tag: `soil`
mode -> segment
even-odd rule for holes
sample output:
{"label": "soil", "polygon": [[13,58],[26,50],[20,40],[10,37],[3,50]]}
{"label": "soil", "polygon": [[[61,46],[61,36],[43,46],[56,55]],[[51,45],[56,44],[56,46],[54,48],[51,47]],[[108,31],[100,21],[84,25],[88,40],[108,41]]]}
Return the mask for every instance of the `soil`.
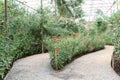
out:
{"label": "soil", "polygon": [[1,77],[0,80],[3,80]]}

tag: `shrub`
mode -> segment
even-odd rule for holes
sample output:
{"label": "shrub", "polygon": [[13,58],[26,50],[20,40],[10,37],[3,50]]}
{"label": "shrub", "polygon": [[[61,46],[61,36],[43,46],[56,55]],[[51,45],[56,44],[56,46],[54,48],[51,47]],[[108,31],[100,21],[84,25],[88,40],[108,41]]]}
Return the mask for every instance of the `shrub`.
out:
{"label": "shrub", "polygon": [[78,45],[77,42],[78,44],[77,40],[78,41],[77,37],[76,39],[72,38],[65,38],[67,39],[62,39],[61,42],[56,42],[56,40],[49,39],[47,42],[49,42],[49,44],[47,43],[49,46],[48,50],[50,51],[51,63],[51,64],[54,68],[58,70],[59,69],[63,68],[65,64],[68,64],[66,63],[71,62],[73,54],[74,56],[76,52],[77,54],[79,47],[75,47],[77,48],[74,47]]}
{"label": "shrub", "polygon": [[113,37],[114,32],[114,28],[111,24],[110,19],[112,18],[104,17],[106,16],[97,18],[95,22],[93,23],[95,23],[95,27],[94,28],[95,32],[101,36],[104,40],[106,45],[113,45],[113,41],[114,35]]}
{"label": "shrub", "polygon": [[46,29],[44,30],[45,34],[45,35],[50,36],[54,36],[55,35],[60,36],[61,34],[68,35],[71,33],[66,29],[64,29],[60,27],[54,27],[50,26],[52,27],[49,26],[44,28]]}
{"label": "shrub", "polygon": [[73,21],[69,19],[68,19],[66,23],[67,23],[66,28],[68,31],[73,32],[78,32],[79,30],[79,26]]}
{"label": "shrub", "polygon": [[102,18],[97,18],[94,23],[97,30],[97,32],[102,33],[100,32],[105,32],[107,28],[107,24],[108,24],[106,19]]}
{"label": "shrub", "polygon": [[114,50],[117,57],[120,59],[120,28],[119,26],[116,30],[114,42],[115,50]]}
{"label": "shrub", "polygon": [[8,70],[10,69],[12,63],[16,53],[13,51],[16,49],[15,44],[16,46],[16,42],[13,46],[13,43],[9,42],[11,43],[6,43],[6,38],[4,36],[0,35],[0,77],[2,77],[3,78]]}
{"label": "shrub", "polygon": [[23,15],[16,16],[16,17],[11,19],[11,21],[9,21],[9,26],[8,41],[7,45],[5,44],[6,38],[2,35],[4,34],[0,34],[0,77],[2,77],[3,78],[8,70],[11,68],[13,62],[18,59],[23,57],[35,54],[41,53],[41,38],[40,34],[41,30],[41,27],[38,22],[39,20],[38,16],[34,16],[34,14],[32,15],[24,15],[24,18]]}
{"label": "shrub", "polygon": [[104,40],[106,45],[113,45],[115,43],[113,42],[114,36],[114,32],[111,30],[106,32],[101,34],[101,36],[102,36]]}
{"label": "shrub", "polygon": [[36,50],[41,50],[38,46],[38,49],[35,45],[35,42],[33,42],[34,40],[26,36],[21,35],[23,36],[22,37],[18,37],[18,34],[16,39],[15,37],[14,40],[10,40],[7,42],[6,43],[6,38],[4,36],[0,36],[0,77],[1,77],[3,78],[8,71],[9,71],[11,67],[13,62],[18,59],[20,58],[34,54],[38,51]]}
{"label": "shrub", "polygon": [[118,27],[118,24],[120,24],[120,20],[119,22],[120,18],[120,10],[118,10],[118,11],[112,14],[109,19],[110,25],[111,23],[113,28]]}
{"label": "shrub", "polygon": [[[50,36],[54,36],[55,35],[60,36],[61,34],[68,35],[72,33],[70,32],[79,32],[79,28],[80,26],[76,24],[73,20],[71,20],[64,18],[56,18],[54,19],[53,19],[47,22],[47,25],[45,27],[45,31],[44,31],[46,35]],[[59,20],[56,20],[57,19]]]}

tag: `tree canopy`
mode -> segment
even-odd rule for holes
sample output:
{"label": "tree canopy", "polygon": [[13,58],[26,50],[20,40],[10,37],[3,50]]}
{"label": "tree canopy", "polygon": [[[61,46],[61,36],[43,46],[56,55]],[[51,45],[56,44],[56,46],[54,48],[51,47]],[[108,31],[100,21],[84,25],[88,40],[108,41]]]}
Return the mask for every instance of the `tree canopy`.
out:
{"label": "tree canopy", "polygon": [[72,17],[70,16],[77,18],[81,17],[83,12],[82,13],[81,3],[84,1],[82,0],[50,0],[53,2],[54,1],[56,5],[58,10],[57,10],[60,16],[68,17]]}

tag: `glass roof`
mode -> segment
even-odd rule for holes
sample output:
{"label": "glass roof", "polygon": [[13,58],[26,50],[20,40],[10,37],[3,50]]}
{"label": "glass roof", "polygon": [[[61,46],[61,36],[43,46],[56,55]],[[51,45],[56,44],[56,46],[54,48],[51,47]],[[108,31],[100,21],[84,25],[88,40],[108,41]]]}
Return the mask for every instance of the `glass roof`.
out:
{"label": "glass roof", "polygon": [[[105,15],[109,15],[114,12],[118,10],[119,8],[120,10],[120,5],[119,7],[120,3],[120,0],[84,0],[84,4],[83,2],[82,6],[84,13],[85,16],[83,17],[88,21],[89,21],[93,20],[96,16],[97,15],[96,12],[98,9],[102,11]],[[35,9],[39,7],[40,5],[40,0],[19,0],[25,3],[27,5]],[[49,0],[43,0],[43,1],[44,6],[48,6],[55,7],[49,3],[51,3],[51,1]]]}

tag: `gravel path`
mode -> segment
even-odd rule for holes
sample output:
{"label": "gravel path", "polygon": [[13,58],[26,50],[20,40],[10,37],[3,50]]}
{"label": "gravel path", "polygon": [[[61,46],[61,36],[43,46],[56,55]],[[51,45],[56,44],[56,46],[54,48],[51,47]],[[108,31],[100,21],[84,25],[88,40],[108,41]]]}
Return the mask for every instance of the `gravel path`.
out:
{"label": "gravel path", "polygon": [[41,54],[32,56],[18,60],[14,63],[13,67],[8,74],[5,79],[6,80],[120,80],[120,78],[113,70],[110,65],[111,57],[113,51],[113,47],[111,46],[105,46],[107,47],[103,50],[86,55],[75,60],[64,68],[63,70],[58,72],[53,70],[50,65],[49,55],[47,54]]}

